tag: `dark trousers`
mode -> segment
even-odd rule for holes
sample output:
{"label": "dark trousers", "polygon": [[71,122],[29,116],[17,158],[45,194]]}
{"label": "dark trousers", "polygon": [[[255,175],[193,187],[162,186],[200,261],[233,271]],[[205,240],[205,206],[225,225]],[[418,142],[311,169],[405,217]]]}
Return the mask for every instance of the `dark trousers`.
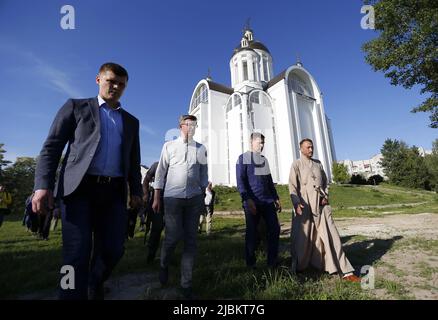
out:
{"label": "dark trousers", "polygon": [[264,219],[266,225],[267,243],[267,262],[268,266],[274,266],[277,262],[279,246],[279,241],[280,227],[275,206],[274,203],[260,205],[256,205],[257,211],[256,215],[251,214],[245,201],[243,205],[245,216],[246,225],[245,244],[245,257],[247,266],[254,266],[256,263],[256,258],[255,253],[257,245],[257,235],[260,218]]}
{"label": "dark trousers", "polygon": [[188,199],[172,198],[168,197],[164,198],[165,214],[164,213],[165,225],[165,234],[161,250],[161,257],[160,266],[165,269],[169,266],[172,255],[179,241],[183,239],[184,245],[181,260],[181,287],[188,288],[192,286],[192,275],[195,257],[197,250],[197,233],[200,213],[204,210],[204,198],[202,194]]}
{"label": "dark trousers", "polygon": [[110,276],[111,272],[123,255],[127,221],[126,204],[126,186],[123,179],[113,180],[109,183],[98,183],[85,176],[77,190],[63,199],[65,207],[62,214],[63,264],[73,266],[75,273],[75,289],[60,290],[60,299],[88,299],[88,286],[96,288],[101,285]]}
{"label": "dark trousers", "polygon": [[152,260],[155,256],[159,246],[161,237],[161,234],[164,228],[164,204],[162,200],[161,201],[161,208],[160,212],[157,213],[153,212],[150,213],[151,217],[151,229],[148,241],[148,258]]}

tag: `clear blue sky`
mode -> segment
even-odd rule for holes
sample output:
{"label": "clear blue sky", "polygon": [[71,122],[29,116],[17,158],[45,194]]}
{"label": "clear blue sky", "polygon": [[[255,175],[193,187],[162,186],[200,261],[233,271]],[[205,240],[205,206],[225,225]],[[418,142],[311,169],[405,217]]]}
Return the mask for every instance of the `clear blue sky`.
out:
{"label": "clear blue sky", "polygon": [[[0,112],[0,142],[5,143],[7,159],[14,160],[16,156],[37,156],[56,112],[68,97],[88,97],[98,94],[95,79],[98,67],[105,61],[115,61],[125,66],[130,74],[129,85],[122,99],[123,106],[141,121],[142,163],[148,165],[158,158],[166,131],[175,127],[178,115],[186,113],[192,92],[198,81],[206,76],[209,67],[214,81],[230,86],[229,61],[234,47],[239,43],[243,26],[249,16],[256,38],[268,47],[273,57],[275,75],[294,63],[298,52],[304,66],[312,73],[324,94],[326,114],[332,119],[337,159],[366,159],[377,153],[386,138],[395,138],[429,149],[438,132],[427,127],[428,121],[427,113],[413,114],[409,110],[423,100],[418,88],[410,90],[392,86],[382,73],[376,73],[365,63],[361,45],[377,35],[372,31],[360,29],[362,1],[356,0],[322,1],[318,0],[224,1],[133,1],[42,1],[0,0]],[[76,13],[76,30],[63,30],[60,26],[61,17],[60,8],[66,4],[74,5]]]}

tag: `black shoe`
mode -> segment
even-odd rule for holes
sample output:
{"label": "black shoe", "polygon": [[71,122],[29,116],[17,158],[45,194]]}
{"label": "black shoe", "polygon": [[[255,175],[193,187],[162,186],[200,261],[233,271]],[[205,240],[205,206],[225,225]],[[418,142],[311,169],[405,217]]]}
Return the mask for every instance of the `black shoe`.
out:
{"label": "black shoe", "polygon": [[91,286],[89,289],[89,299],[92,300],[104,300],[104,288],[103,284],[102,284],[95,286]]}
{"label": "black shoe", "polygon": [[189,287],[185,288],[181,287],[180,290],[183,298],[187,300],[195,300],[195,296],[194,298],[192,287]]}
{"label": "black shoe", "polygon": [[159,280],[162,286],[165,286],[168,282],[168,267],[160,267],[159,276]]}

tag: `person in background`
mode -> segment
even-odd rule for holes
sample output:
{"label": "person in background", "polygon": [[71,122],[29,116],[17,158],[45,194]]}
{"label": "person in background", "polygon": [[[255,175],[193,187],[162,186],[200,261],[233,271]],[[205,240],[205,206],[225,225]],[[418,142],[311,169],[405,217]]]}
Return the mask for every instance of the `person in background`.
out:
{"label": "person in background", "polygon": [[199,233],[203,232],[202,231],[202,226],[204,221],[205,221],[206,227],[206,233],[208,236],[211,232],[212,220],[212,216],[214,212],[214,208],[215,196],[216,194],[212,187],[212,183],[210,181],[205,192],[205,196],[204,201],[205,205],[205,209],[200,216],[199,229]]}
{"label": "person in background", "polygon": [[151,263],[155,260],[156,253],[159,247],[162,232],[164,228],[164,209],[163,200],[164,192],[161,192],[161,199],[160,197],[161,204],[159,212],[154,212],[152,208],[154,197],[154,189],[149,186],[155,181],[156,173],[159,162],[158,161],[153,163],[147,172],[145,178],[143,182],[143,200],[147,207],[146,233],[145,238],[149,229],[150,229],[150,233],[147,244],[148,248],[147,263]]}
{"label": "person in background", "polygon": [[166,285],[168,281],[169,264],[175,248],[180,240],[184,239],[184,246],[181,261],[181,290],[185,299],[193,299],[192,282],[192,276],[197,246],[197,234],[200,214],[204,208],[204,192],[208,185],[207,152],[205,146],[193,140],[193,136],[197,126],[197,118],[192,115],[184,115],[179,118],[180,137],[175,140],[166,142],[163,147],[155,178],[154,189],[155,189],[153,207],[154,213],[159,213],[162,205],[161,194],[164,188],[164,206],[165,234],[161,250],[161,256],[159,278],[161,284]]}
{"label": "person in background", "polygon": [[242,199],[242,203],[245,214],[246,229],[245,238],[245,257],[247,267],[254,269],[256,266],[256,257],[255,253],[257,244],[257,237],[259,221],[263,218],[266,225],[267,247],[267,266],[275,269],[278,265],[278,258],[280,227],[277,215],[277,212],[281,212],[281,205],[271,174],[268,160],[261,154],[265,144],[265,139],[264,135],[258,132],[251,133],[251,150],[239,156],[236,166],[236,173],[237,187]]}
{"label": "person in background", "polygon": [[360,278],[354,275],[354,269],[344,253],[339,234],[333,220],[331,206],[329,205],[327,177],[320,161],[312,158],[313,154],[313,143],[311,139],[305,138],[300,143],[301,158],[292,163],[289,179],[289,190],[295,213],[292,220],[291,240],[292,272],[302,271],[311,265],[319,270],[323,270],[331,274],[340,274],[345,281],[360,282]]}
{"label": "person in background", "polygon": [[11,194],[7,191],[5,186],[4,185],[0,185],[0,228],[2,224],[4,219],[4,216],[9,214],[10,212],[10,208],[9,208],[12,203],[12,198]]}

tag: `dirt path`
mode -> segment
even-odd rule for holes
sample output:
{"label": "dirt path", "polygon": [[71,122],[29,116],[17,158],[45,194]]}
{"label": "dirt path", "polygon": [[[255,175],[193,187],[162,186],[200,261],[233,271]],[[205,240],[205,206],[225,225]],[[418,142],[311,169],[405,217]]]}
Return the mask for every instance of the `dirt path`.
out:
{"label": "dirt path", "polygon": [[[347,252],[369,255],[363,259],[370,261],[374,266],[376,282],[380,283],[385,288],[372,290],[376,297],[382,299],[431,299],[438,300],[438,214],[430,213],[422,213],[420,214],[410,214],[388,215],[376,218],[369,218],[361,217],[336,219],[336,225],[342,238],[347,237],[347,242],[343,244]],[[290,226],[285,224],[282,228],[282,235],[289,236]],[[362,236],[363,240],[349,240],[354,236]]]}
{"label": "dirt path", "polygon": [[361,235],[369,237],[376,237],[381,239],[385,239],[397,236],[410,237],[419,237],[427,239],[433,239],[438,240],[438,214],[430,213],[422,213],[420,214],[410,214],[388,215],[377,218],[367,218],[363,217],[353,218],[341,218],[336,220],[336,223],[341,236],[357,235]]}

